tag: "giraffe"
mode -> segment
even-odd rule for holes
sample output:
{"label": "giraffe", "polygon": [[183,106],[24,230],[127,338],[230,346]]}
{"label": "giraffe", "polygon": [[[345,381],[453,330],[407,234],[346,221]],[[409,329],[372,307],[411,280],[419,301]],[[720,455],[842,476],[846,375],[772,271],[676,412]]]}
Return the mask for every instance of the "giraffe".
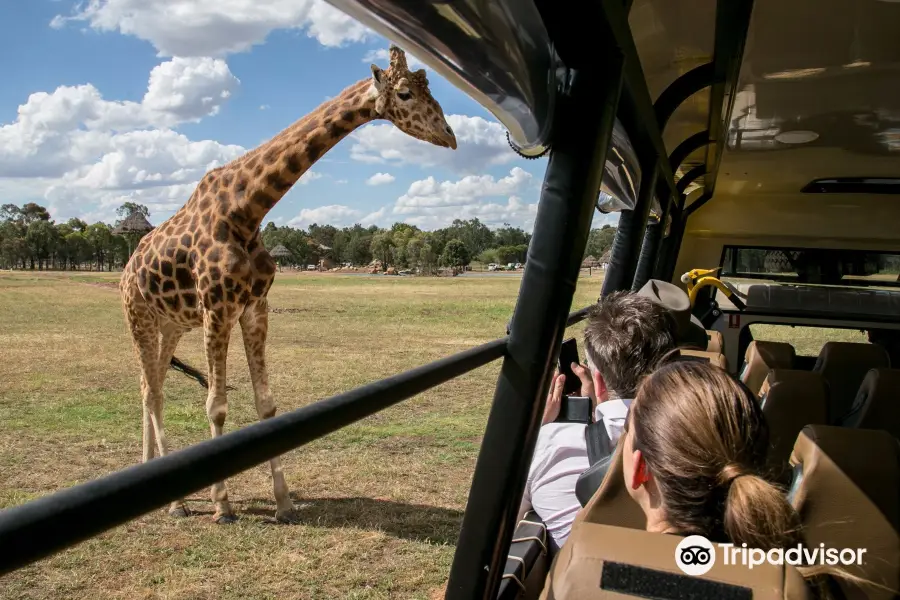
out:
{"label": "giraffe", "polygon": [[[163,381],[170,365],[196,377],[208,390],[206,409],[212,438],[222,435],[227,412],[226,355],[234,326],[240,325],[259,419],[272,418],[277,411],[269,385],[265,357],[268,317],[267,295],[276,273],[275,262],[262,245],[260,228],[263,218],[318,159],[356,128],[376,119],[385,119],[410,136],[455,151],[457,141],[439,103],[432,97],[424,69],[409,71],[404,51],[392,44],[388,69],[371,64],[371,76],[354,84],[269,140],[228,164],[205,173],[184,207],[142,239],[126,266],[119,284],[126,321],[141,365],[141,391],[143,406],[143,462],[168,454],[163,424]],[[207,362],[207,377],[173,357],[177,345],[184,333],[202,326]],[[290,523],[297,518],[279,460],[270,460],[276,506],[276,520]],[[215,523],[229,523],[236,519],[224,480],[211,486]],[[177,517],[190,515],[183,498],[169,505],[169,514]]]}

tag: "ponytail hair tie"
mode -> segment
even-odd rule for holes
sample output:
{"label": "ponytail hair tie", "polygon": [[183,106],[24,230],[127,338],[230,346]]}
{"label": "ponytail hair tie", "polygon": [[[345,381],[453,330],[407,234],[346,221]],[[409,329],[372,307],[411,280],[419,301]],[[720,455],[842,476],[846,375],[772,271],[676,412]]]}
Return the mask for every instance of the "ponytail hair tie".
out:
{"label": "ponytail hair tie", "polygon": [[719,474],[719,484],[727,487],[740,477],[747,476],[753,476],[753,474],[740,465],[735,463],[731,463],[723,467]]}

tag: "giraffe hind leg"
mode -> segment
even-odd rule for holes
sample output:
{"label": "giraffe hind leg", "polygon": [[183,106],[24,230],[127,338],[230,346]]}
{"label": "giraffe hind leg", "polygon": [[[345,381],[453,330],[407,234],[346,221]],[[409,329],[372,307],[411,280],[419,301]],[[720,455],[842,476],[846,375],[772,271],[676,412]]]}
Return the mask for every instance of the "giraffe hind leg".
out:
{"label": "giraffe hind leg", "polygon": [[[245,350],[254,391],[256,410],[261,421],[275,416],[276,407],[269,387],[265,359],[265,348],[267,333],[267,322],[268,314],[267,303],[265,299],[247,306],[240,319]],[[292,523],[297,521],[297,514],[289,493],[282,468],[280,456],[270,460],[276,504],[276,521]]]}
{"label": "giraffe hind leg", "polygon": [[[157,365],[158,371],[158,380],[160,391],[159,413],[151,416],[157,445],[157,449],[160,456],[166,456],[168,452],[167,443],[163,423],[163,405],[164,399],[163,388],[168,367],[177,346],[184,333],[184,330],[170,324],[162,327],[159,340],[159,352]],[[188,517],[190,513],[183,499],[178,499],[169,505],[169,514],[174,517]]]}
{"label": "giraffe hind leg", "polygon": [[[162,389],[165,362],[161,366],[160,359],[164,353],[174,352],[174,347],[180,338],[180,334],[175,335],[166,327],[161,332],[158,319],[137,295],[128,303],[126,314],[133,340],[141,365],[142,420],[143,440],[142,462],[148,462],[156,455],[165,456],[167,452],[162,416],[164,399]],[[171,504],[169,510],[170,514],[177,515],[187,514],[182,499]]]}

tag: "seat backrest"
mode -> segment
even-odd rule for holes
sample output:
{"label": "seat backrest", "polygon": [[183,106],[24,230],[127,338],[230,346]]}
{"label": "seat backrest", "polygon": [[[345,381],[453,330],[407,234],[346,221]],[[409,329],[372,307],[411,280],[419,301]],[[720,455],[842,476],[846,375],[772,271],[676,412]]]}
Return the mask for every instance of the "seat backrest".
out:
{"label": "seat backrest", "polygon": [[680,347],[679,352],[683,360],[705,360],[724,369],[727,369],[727,362],[723,354],[696,350],[690,350]]}
{"label": "seat backrest", "polygon": [[587,522],[639,529],[646,529],[646,518],[642,510],[629,494],[625,486],[623,461],[624,435],[618,442],[609,464],[605,477],[597,490],[576,516],[574,523]]}
{"label": "seat backrest", "polygon": [[828,392],[826,383],[820,374],[807,371],[780,369],[775,369],[770,372],[767,378],[768,391],[762,400],[762,406],[769,428],[769,443],[768,460],[772,475],[776,479],[786,483],[790,481],[791,473],[789,462],[795,442],[802,429],[808,425],[828,425]]}
{"label": "seat backrest", "polygon": [[848,574],[885,586],[888,590],[867,586],[863,589],[845,580],[835,579],[849,599],[885,600],[896,597],[890,590],[900,591],[900,468],[900,443],[887,432],[881,431],[814,425],[805,427],[796,441],[791,460],[796,466],[789,499],[801,516],[805,541],[809,547],[866,549],[863,565],[840,565]]}
{"label": "seat backrest", "polygon": [[706,330],[708,341],[706,351],[715,353],[724,354],[724,340],[721,332],[714,330]]}
{"label": "seat backrest", "polygon": [[839,424],[850,411],[858,390],[869,370],[876,368],[890,368],[888,353],[881,346],[865,343],[835,342],[827,342],[821,350],[813,370],[822,374],[829,386],[829,416],[833,424]]}
{"label": "seat backrest", "polygon": [[713,565],[707,573],[700,575],[687,575],[676,564],[676,554],[683,550],[678,547],[685,537],[591,523],[581,523],[573,526],[571,533],[554,562],[541,595],[542,600],[619,600],[627,598],[640,598],[764,600],[805,600],[812,597],[805,581],[795,567],[764,564],[750,568],[743,564],[727,563],[723,556],[725,549],[714,546]]}
{"label": "seat backrest", "polygon": [[764,383],[771,369],[793,369],[795,359],[795,350],[792,345],[784,342],[752,341],[745,352],[744,363],[739,378],[754,394],[760,395]]}
{"label": "seat backrest", "polygon": [[900,369],[872,369],[867,374],[862,383],[849,413],[843,417],[841,425],[845,427],[853,427],[865,429],[878,429],[885,430],[896,438],[900,438]]}

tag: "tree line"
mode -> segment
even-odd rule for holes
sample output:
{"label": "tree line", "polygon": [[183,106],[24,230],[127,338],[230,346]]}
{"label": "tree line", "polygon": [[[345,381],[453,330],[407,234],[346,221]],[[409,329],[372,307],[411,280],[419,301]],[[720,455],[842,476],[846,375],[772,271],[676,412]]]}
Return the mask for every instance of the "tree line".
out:
{"label": "tree line", "polygon": [[[508,224],[493,230],[476,218],[468,220],[457,219],[448,227],[427,231],[406,223],[396,223],[389,228],[354,226],[341,228],[330,225],[311,224],[307,229],[276,225],[270,221],[262,230],[262,242],[269,251],[283,245],[289,255],[278,259],[282,264],[300,266],[318,263],[320,259],[329,259],[337,264],[368,265],[374,261],[401,269],[418,269],[424,273],[432,273],[441,267],[464,267],[475,261],[484,264],[524,263],[532,234]],[[123,267],[143,234],[114,234],[118,221],[112,226],[101,221],[89,225],[83,219],[73,218],[61,223],[54,222],[46,208],[35,203],[21,205],[7,204],[0,206],[0,267],[7,269],[112,270]],[[616,229],[607,225],[591,231],[585,254],[599,259],[612,245]],[[137,212],[150,217],[148,207],[127,201],[116,212],[121,221]]]}

